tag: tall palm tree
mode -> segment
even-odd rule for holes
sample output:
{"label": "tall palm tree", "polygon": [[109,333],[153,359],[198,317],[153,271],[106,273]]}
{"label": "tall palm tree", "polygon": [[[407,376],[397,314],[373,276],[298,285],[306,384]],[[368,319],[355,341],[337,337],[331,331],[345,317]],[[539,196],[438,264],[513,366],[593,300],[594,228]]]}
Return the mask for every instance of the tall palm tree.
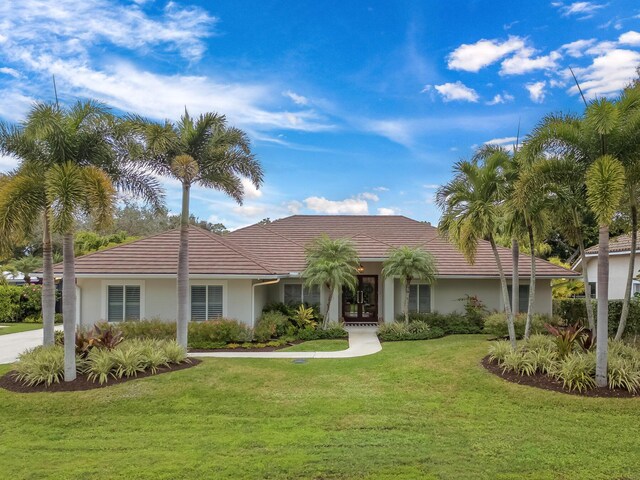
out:
{"label": "tall palm tree", "polygon": [[444,211],[439,226],[440,231],[453,242],[465,256],[469,262],[474,263],[479,241],[485,238],[490,243],[499,273],[505,310],[507,317],[508,330],[511,344],[516,347],[516,337],[506,278],[496,243],[495,237],[501,213],[501,208],[504,197],[504,175],[503,170],[507,159],[502,154],[490,155],[483,160],[459,161],[454,166],[454,179],[437,190],[436,203]]}
{"label": "tall palm tree", "polygon": [[327,288],[328,293],[323,322],[323,328],[327,328],[329,321],[329,312],[335,289],[346,287],[354,291],[356,287],[359,260],[357,252],[352,242],[345,239],[331,239],[326,235],[322,235],[309,244],[306,249],[306,266],[302,276],[307,287],[316,286]]}
{"label": "tall palm tree", "polygon": [[213,113],[202,114],[196,119],[192,118],[186,110],[178,123],[169,122],[155,123],[136,116],[130,118],[129,124],[140,136],[141,143],[144,147],[143,155],[151,168],[161,175],[174,178],[180,182],[182,187],[182,201],[177,281],[178,300],[177,305],[177,342],[186,348],[188,339],[189,306],[189,267],[188,263],[189,241],[188,236],[190,191],[193,185],[197,185],[222,191],[241,204],[244,196],[242,177],[248,178],[256,188],[261,186],[263,179],[263,172],[260,164],[251,151],[249,138],[242,130],[228,126],[224,116]]}
{"label": "tall palm tree", "polygon": [[597,287],[597,297],[598,302],[597,313],[596,358],[596,384],[600,387],[607,387],[608,328],[608,300],[609,264],[609,227],[614,215],[618,210],[625,186],[624,168],[618,160],[610,155],[602,155],[588,168],[586,180],[588,204],[597,217],[599,225],[598,272]]}
{"label": "tall palm tree", "polygon": [[435,283],[438,272],[435,258],[428,252],[420,248],[413,248],[406,246],[390,249],[388,258],[383,263],[382,275],[388,278],[399,277],[405,286],[405,292],[403,312],[404,312],[405,323],[409,323],[409,299],[411,282],[414,280],[421,280],[431,284]]}

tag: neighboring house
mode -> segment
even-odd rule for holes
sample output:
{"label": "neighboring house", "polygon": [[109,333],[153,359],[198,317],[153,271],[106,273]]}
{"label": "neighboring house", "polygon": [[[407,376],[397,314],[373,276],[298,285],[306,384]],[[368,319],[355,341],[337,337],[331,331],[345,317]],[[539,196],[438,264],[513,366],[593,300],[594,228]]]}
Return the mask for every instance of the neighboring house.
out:
{"label": "neighboring house", "polygon": [[[390,248],[405,245],[424,248],[435,256],[439,271],[438,281],[433,286],[417,282],[412,285],[409,304],[412,311],[445,313],[463,309],[465,295],[478,296],[490,310],[503,310],[503,305],[497,267],[488,241],[479,243],[475,265],[469,264],[458,250],[440,236],[435,227],[401,216],[309,216],[295,215],[263,225],[257,224],[221,236],[190,226],[190,306],[192,319],[197,321],[222,317],[234,318],[253,326],[266,304],[273,302],[324,304],[328,293],[324,288],[305,288],[300,273],[305,269],[305,245],[324,233],[333,238],[346,237],[354,243],[360,258],[357,292],[334,292],[329,319],[364,322],[392,321],[401,312],[405,291],[399,279],[386,279],[381,276],[382,264]],[[173,321],[176,315],[176,277],[179,237],[179,230],[172,230],[157,235],[76,258],[79,323],[85,327],[102,320],[117,322],[125,319],[156,318]],[[542,260],[537,260],[536,312],[549,314],[552,307],[550,279],[571,276],[572,272]],[[521,306],[527,305],[530,258],[525,254],[520,258]],[[501,259],[507,275],[511,276],[512,254],[508,248],[500,248]],[[56,265],[56,274],[61,273],[61,265]]]}
{"label": "neighboring house", "polygon": [[[609,299],[623,299],[625,295],[625,290],[628,274],[629,263],[631,254],[631,236],[629,234],[616,237],[610,239],[609,248]],[[597,292],[596,292],[598,244],[585,250],[588,276],[591,287],[592,298],[596,298]],[[636,249],[635,255],[634,266],[635,274],[640,268],[640,249]],[[640,292],[640,281],[634,280],[632,284],[632,295],[636,293]],[[574,271],[582,272],[583,266],[580,258],[572,267]]]}

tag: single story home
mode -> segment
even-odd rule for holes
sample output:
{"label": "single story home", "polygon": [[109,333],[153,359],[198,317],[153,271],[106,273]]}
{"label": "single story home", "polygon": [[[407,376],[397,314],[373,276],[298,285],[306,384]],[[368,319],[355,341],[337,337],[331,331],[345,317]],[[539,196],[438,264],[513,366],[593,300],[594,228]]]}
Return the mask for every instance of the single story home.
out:
{"label": "single story home", "polygon": [[[624,299],[629,265],[631,254],[631,235],[627,234],[609,239],[609,299]],[[591,288],[591,294],[594,299],[597,295],[597,285],[596,285],[598,265],[598,251],[599,245],[595,245],[585,250],[588,277]],[[636,248],[634,255],[634,268],[636,275],[640,267],[640,249]],[[640,281],[633,279],[631,294],[640,293]],[[582,272],[583,267],[581,259],[579,259],[572,267],[574,271]]]}
{"label": "single story home", "polygon": [[[503,310],[503,302],[496,263],[489,242],[480,242],[475,263],[470,265],[458,250],[439,235],[438,230],[429,224],[401,216],[343,216],[295,215],[265,224],[256,224],[221,236],[193,226],[189,229],[190,306],[191,318],[196,321],[226,317],[254,325],[265,305],[274,302],[325,304],[328,293],[325,288],[305,288],[301,274],[305,267],[305,246],[322,234],[335,238],[348,238],[356,247],[360,260],[357,291],[353,293],[347,290],[334,292],[329,314],[331,321],[342,319],[347,322],[392,322],[402,311],[405,291],[399,278],[384,278],[381,274],[382,264],[392,247],[407,246],[424,248],[436,257],[439,273],[436,283],[432,285],[417,281],[411,286],[409,304],[412,312],[443,312],[463,311],[465,295],[476,296],[491,310]],[[174,322],[176,315],[176,282],[179,230],[173,230],[76,258],[78,300],[77,309],[80,326],[87,327],[105,319],[111,322],[157,318]],[[542,260],[536,260],[537,278],[535,308],[538,313],[550,314],[552,309],[551,280],[577,274]],[[530,257],[523,254],[520,258],[520,309],[527,310]],[[512,254],[510,249],[500,248],[501,261],[509,277],[512,270]],[[61,274],[60,266],[56,266],[56,273]]]}

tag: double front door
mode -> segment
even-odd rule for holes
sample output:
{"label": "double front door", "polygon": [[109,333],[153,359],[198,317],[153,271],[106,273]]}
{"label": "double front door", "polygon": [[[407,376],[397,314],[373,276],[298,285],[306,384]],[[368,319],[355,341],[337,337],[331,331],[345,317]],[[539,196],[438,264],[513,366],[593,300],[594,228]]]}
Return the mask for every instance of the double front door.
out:
{"label": "double front door", "polygon": [[356,291],[352,291],[347,288],[343,288],[342,297],[342,311],[345,322],[378,322],[378,275],[357,275]]}

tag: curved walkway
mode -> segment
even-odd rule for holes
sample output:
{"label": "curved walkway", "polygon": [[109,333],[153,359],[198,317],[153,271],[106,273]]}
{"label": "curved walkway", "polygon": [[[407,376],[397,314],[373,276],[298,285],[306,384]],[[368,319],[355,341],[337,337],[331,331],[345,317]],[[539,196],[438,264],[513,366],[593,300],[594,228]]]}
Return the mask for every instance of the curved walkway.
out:
{"label": "curved walkway", "polygon": [[[26,350],[43,344],[43,330],[39,329],[26,331],[3,335],[0,335],[0,364],[8,364],[17,361],[19,354]],[[54,327],[57,331],[62,329],[62,325],[57,325]]]}
{"label": "curved walkway", "polygon": [[213,357],[218,358],[278,358],[282,359],[315,358],[350,358],[370,355],[381,351],[382,347],[376,333],[378,328],[374,327],[346,327],[349,334],[349,347],[345,350],[337,351],[297,352],[278,351],[272,352],[196,352],[188,354],[190,357],[207,358]]}

